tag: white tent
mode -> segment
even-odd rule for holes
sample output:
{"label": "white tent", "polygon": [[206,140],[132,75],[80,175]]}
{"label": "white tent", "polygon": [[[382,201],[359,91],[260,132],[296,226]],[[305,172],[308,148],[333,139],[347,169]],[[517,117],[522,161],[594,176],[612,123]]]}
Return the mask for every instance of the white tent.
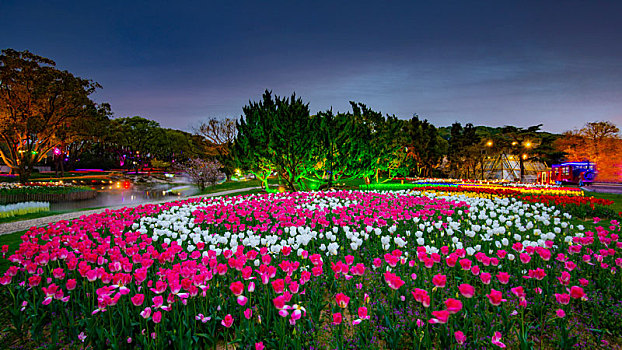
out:
{"label": "white tent", "polygon": [[[499,156],[493,157],[488,157],[484,162],[483,170],[485,179],[490,179],[514,181],[520,181],[520,161],[517,155],[500,154]],[[548,170],[548,167],[542,162],[527,159],[523,161],[524,171],[524,175],[523,182],[531,183],[537,181],[537,175],[539,172]]]}

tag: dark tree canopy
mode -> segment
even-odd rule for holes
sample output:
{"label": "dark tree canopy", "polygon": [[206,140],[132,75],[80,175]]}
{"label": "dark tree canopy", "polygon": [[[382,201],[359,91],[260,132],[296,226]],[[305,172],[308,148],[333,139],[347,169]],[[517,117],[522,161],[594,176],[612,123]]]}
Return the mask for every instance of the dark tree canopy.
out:
{"label": "dark tree canopy", "polygon": [[6,147],[0,148],[0,157],[12,170],[18,173],[22,182],[27,181],[35,164],[43,159],[53,148],[80,137],[80,124],[85,123],[101,114],[97,106],[89,97],[100,86],[95,82],[77,77],[68,72],[57,69],[54,61],[28,52],[5,49],[0,56],[0,138]]}

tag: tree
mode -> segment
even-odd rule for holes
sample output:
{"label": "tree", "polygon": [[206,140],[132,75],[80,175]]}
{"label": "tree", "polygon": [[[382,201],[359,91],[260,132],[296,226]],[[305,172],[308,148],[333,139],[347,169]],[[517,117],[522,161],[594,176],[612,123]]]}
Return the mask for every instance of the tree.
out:
{"label": "tree", "polygon": [[360,177],[365,178],[366,183],[370,183],[370,177],[375,177],[377,183],[379,180],[379,175],[381,171],[389,172],[389,170],[397,167],[393,160],[401,145],[396,137],[401,129],[401,121],[394,116],[383,117],[382,113],[374,111],[362,103],[349,102],[352,108],[351,126],[352,132],[351,136],[352,140],[351,148],[352,156],[350,160],[348,175],[354,177]]}
{"label": "tree", "polygon": [[233,152],[234,159],[239,167],[249,171],[261,182],[266,191],[270,192],[268,185],[268,178],[277,166],[273,162],[273,153],[269,148],[271,136],[270,130],[272,123],[272,117],[276,110],[276,106],[270,92],[266,91],[263,95],[262,101],[256,102],[249,101],[249,104],[242,109],[244,114],[236,124],[238,132],[234,143]]}
{"label": "tree", "polygon": [[223,167],[228,178],[233,174],[235,168],[235,164],[232,153],[233,144],[235,140],[237,132],[236,123],[234,119],[227,118],[219,120],[214,118],[212,118],[205,123],[201,123],[196,133],[204,137],[208,142],[210,148],[214,149],[215,152],[219,161],[223,166]]}
{"label": "tree", "polygon": [[12,49],[5,49],[0,56],[0,138],[5,147],[0,147],[0,157],[11,169],[19,174],[19,179],[22,183],[28,180],[35,164],[43,159],[51,150],[67,141],[78,129],[73,127],[79,121],[84,122],[98,114],[98,107],[89,97],[100,85],[92,81],[77,77],[68,72],[57,69],[53,60],[33,54],[28,51],[16,51]]}
{"label": "tree", "polygon": [[260,103],[252,102],[243,108],[244,114],[237,125],[238,129],[238,134],[234,142],[235,158],[242,167],[249,170],[264,182],[267,189],[267,178],[273,171],[277,171],[288,190],[306,189],[308,177],[311,170],[309,166],[317,147],[318,135],[318,120],[310,117],[308,104],[303,103],[302,99],[293,94],[288,98],[282,98],[277,96],[273,99],[270,91],[266,90]]}
{"label": "tree", "polygon": [[98,106],[98,113],[92,118],[79,119],[68,128],[59,131],[59,138],[64,141],[53,150],[56,172],[63,176],[65,168],[73,168],[77,163],[85,152],[94,150],[98,148],[100,144],[109,140],[110,132],[110,118],[112,115],[111,107],[107,104],[102,104]]}
{"label": "tree", "polygon": [[310,159],[308,180],[319,183],[318,188],[325,186],[332,187],[333,183],[339,180],[345,173],[348,167],[347,159],[351,154],[350,136],[351,128],[346,114],[341,113],[334,115],[332,109],[313,115],[316,120],[316,124],[320,126],[317,131],[318,137],[318,141]]}
{"label": "tree", "polygon": [[119,118],[112,121],[114,128],[114,136],[117,143],[120,147],[121,156],[126,164],[130,162],[137,173],[143,161],[149,160],[151,152],[156,149],[157,140],[163,138],[163,130],[156,121],[151,120],[137,116],[132,117]]}
{"label": "tree", "polygon": [[160,158],[160,160],[166,161],[172,163],[179,161],[183,162],[191,158],[199,157],[200,158],[204,156],[203,148],[205,143],[202,137],[193,134],[178,130],[165,128],[161,128],[159,132],[159,136],[149,143],[150,147],[150,151],[153,156]]}
{"label": "tree", "polygon": [[562,137],[556,140],[555,147],[558,151],[565,152],[567,161],[583,161],[588,160],[595,163],[598,171],[598,179],[601,181],[621,181],[620,174],[622,170],[622,160],[619,158],[622,153],[622,140],[619,134],[619,128],[611,122],[606,121],[587,123],[582,129],[565,132]]}
{"label": "tree", "polygon": [[477,133],[477,129],[469,122],[463,127],[458,121],[451,126],[451,135],[448,147],[448,158],[450,162],[450,168],[453,177],[460,178],[474,178],[478,168],[482,169],[483,159],[485,149],[482,144],[482,139]]}
{"label": "tree", "polygon": [[221,178],[225,175],[220,171],[221,165],[215,160],[208,161],[198,158],[193,158],[186,163],[180,166],[180,169],[189,175],[192,180],[199,188],[202,192],[207,186],[213,185]]}
{"label": "tree", "polygon": [[426,120],[421,121],[416,114],[411,119],[403,122],[403,125],[398,137],[400,144],[400,153],[402,157],[396,159],[403,159],[401,167],[404,175],[431,176],[432,170],[438,167],[446,148],[446,142],[439,136],[436,128]]}

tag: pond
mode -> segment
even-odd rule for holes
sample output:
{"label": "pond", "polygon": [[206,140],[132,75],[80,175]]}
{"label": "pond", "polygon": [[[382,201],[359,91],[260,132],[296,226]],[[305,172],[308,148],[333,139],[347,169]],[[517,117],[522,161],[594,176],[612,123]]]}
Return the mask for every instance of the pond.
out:
{"label": "pond", "polygon": [[61,211],[104,207],[113,206],[134,206],[143,203],[166,199],[174,200],[196,194],[200,191],[194,186],[180,182],[164,183],[133,183],[127,180],[108,183],[99,183],[93,186],[99,193],[97,197],[87,200],[66,202],[50,203],[50,211]]}

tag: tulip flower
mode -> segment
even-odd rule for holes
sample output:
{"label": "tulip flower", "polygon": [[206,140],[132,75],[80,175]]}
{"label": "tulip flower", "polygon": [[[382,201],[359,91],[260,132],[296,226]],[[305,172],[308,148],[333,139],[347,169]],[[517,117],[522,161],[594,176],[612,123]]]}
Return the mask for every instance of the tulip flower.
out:
{"label": "tulip flower", "polygon": [[229,314],[228,313],[222,321],[221,320],[221,325],[222,325],[227,328],[230,328],[233,324],[234,320],[232,316]]}
{"label": "tulip flower", "polygon": [[455,333],[454,331],[454,336],[456,340],[456,341],[459,345],[463,345],[465,343],[466,339],[466,337],[462,331],[456,331]]}
{"label": "tulip flower", "polygon": [[475,292],[475,291],[474,287],[468,284],[460,284],[459,286],[459,290],[462,295],[466,298],[472,298]]}
{"label": "tulip flower", "polygon": [[429,323],[434,324],[443,324],[447,323],[450,313],[450,312],[446,310],[441,310],[443,311],[432,311],[433,318],[428,321]]}
{"label": "tulip flower", "polygon": [[501,336],[502,336],[500,332],[495,332],[491,340],[492,344],[497,346],[501,348],[505,348],[506,346],[504,343],[500,342]]}
{"label": "tulip flower", "polygon": [[333,319],[332,324],[334,325],[338,325],[342,323],[342,314],[340,313],[333,313]]}
{"label": "tulip flower", "polygon": [[497,306],[501,304],[501,302],[506,301],[502,296],[502,292],[498,291],[494,289],[491,289],[491,291],[487,296],[489,300],[492,305]]}

